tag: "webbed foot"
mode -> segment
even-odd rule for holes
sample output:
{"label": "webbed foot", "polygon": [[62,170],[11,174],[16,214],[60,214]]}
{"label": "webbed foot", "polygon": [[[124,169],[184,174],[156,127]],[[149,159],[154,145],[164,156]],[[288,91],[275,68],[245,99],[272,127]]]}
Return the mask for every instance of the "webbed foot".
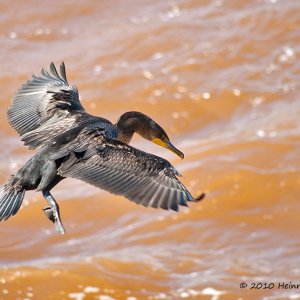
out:
{"label": "webbed foot", "polygon": [[43,192],[44,197],[45,197],[48,202],[49,206],[45,207],[43,210],[46,216],[49,220],[55,224],[55,228],[57,232],[61,234],[65,234],[66,231],[65,230],[60,217],[59,207],[52,195],[48,192]]}

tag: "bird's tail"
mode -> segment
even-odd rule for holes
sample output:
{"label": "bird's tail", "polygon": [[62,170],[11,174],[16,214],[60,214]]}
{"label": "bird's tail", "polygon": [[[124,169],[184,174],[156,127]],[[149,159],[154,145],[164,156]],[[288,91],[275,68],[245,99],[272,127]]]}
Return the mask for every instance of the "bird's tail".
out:
{"label": "bird's tail", "polygon": [[10,181],[0,187],[0,221],[5,220],[6,220],[17,213],[22,203],[24,197],[25,191],[24,189],[20,190],[18,190],[14,187],[12,186]]}

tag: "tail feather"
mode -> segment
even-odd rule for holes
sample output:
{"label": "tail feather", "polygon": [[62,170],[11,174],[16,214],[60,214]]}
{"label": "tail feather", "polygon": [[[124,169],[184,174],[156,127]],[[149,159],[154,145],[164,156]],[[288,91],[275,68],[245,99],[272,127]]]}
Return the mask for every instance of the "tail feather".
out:
{"label": "tail feather", "polygon": [[24,197],[25,191],[26,190],[17,190],[13,188],[10,184],[5,184],[7,185],[2,186],[0,190],[0,221],[5,220],[14,215],[17,213],[22,203]]}

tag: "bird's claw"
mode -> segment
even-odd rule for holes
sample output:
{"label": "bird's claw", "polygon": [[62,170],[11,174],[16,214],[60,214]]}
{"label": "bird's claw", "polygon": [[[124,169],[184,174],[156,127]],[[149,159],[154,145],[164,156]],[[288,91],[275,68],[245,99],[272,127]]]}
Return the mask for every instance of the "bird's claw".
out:
{"label": "bird's claw", "polygon": [[63,225],[61,221],[59,211],[57,207],[46,206],[43,210],[46,216],[49,220],[55,224],[55,228],[57,232],[61,234],[65,234],[65,230]]}
{"label": "bird's claw", "polygon": [[54,215],[52,209],[50,206],[45,206],[47,207],[43,208],[43,210],[47,218],[54,223],[55,223],[55,220]]}

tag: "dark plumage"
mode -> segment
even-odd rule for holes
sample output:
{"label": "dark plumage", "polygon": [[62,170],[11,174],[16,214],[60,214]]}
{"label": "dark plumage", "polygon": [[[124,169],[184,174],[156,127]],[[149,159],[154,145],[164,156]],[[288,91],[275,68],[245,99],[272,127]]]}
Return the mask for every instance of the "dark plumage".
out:
{"label": "dark plumage", "polygon": [[161,127],[149,117],[139,112],[128,112],[122,115],[117,123],[113,124],[109,121],[103,118],[90,115],[84,109],[79,100],[77,88],[68,84],[64,63],[60,67],[60,75],[52,62],[49,73],[43,69],[40,76],[34,76],[20,88],[14,98],[7,114],[10,125],[18,132],[23,142],[31,149],[39,150],[0,190],[0,221],[5,220],[17,213],[27,190],[34,190],[42,191],[44,196],[50,205],[44,209],[46,216],[55,223],[58,232],[65,233],[59,215],[59,207],[50,193],[51,189],[63,179],[69,177],[79,179],[115,194],[121,195],[139,204],[159,208],[177,210],[179,205],[187,206],[187,201],[193,200],[192,196],[177,178],[179,174],[169,162],[162,158],[142,151],[128,145],[135,132],[147,139],[167,148],[183,158],[183,154],[171,144],[167,135]]}

